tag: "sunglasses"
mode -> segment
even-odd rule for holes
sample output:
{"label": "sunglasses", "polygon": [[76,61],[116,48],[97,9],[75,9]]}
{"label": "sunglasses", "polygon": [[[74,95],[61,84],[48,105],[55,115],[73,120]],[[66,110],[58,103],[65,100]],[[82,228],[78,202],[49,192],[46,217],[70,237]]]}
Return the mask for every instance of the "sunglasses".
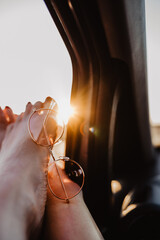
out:
{"label": "sunglasses", "polygon": [[65,125],[62,120],[59,119],[57,111],[50,109],[45,109],[41,108],[36,110],[30,115],[28,123],[28,129],[31,137],[34,142],[40,146],[48,148],[52,161],[52,162],[48,164],[48,171],[47,175],[48,183],[49,188],[52,194],[59,199],[64,200],[67,202],[78,194],[81,190],[84,184],[84,180],[85,176],[82,167],[75,161],[67,157],[60,157],[59,159],[55,159],[52,149],[55,144],[59,143],[64,133]]}

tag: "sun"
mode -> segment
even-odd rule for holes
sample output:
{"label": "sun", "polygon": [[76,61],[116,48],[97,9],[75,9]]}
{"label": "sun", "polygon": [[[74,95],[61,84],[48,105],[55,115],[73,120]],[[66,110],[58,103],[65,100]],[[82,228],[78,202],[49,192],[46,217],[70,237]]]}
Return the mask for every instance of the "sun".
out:
{"label": "sun", "polygon": [[74,107],[69,104],[71,103],[69,103],[63,99],[64,100],[59,101],[58,104],[58,118],[59,120],[64,122],[65,125],[67,125],[69,118],[73,116],[75,113],[75,111]]}

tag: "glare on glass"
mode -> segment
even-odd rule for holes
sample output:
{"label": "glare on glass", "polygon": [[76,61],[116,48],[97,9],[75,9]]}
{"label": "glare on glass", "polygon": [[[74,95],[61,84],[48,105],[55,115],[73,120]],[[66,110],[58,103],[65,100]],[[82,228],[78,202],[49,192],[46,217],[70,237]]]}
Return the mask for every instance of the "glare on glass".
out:
{"label": "glare on glass", "polygon": [[29,119],[29,128],[30,134],[33,140],[38,144],[42,146],[51,147],[56,143],[57,143],[62,136],[64,131],[64,123],[59,118],[58,120],[58,115],[56,111],[48,109],[38,109],[33,112]]}
{"label": "glare on glass", "polygon": [[81,166],[76,162],[66,157],[62,157],[56,161],[53,155],[52,149],[54,144],[58,142],[62,136],[64,132],[64,123],[58,118],[58,114],[56,111],[49,109],[39,109],[34,111],[31,115],[29,119],[28,126],[31,137],[35,143],[42,146],[47,147],[53,159],[53,163],[49,164],[48,171],[48,184],[49,188],[53,195],[60,199],[68,201],[75,196],[80,192],[84,184],[84,172]]}
{"label": "glare on glass", "polygon": [[62,158],[54,161],[49,165],[48,170],[48,185],[52,193],[53,194],[59,198],[59,199],[66,200],[70,199],[77,195],[81,190],[84,183],[84,175],[83,170],[80,165],[76,162],[68,158],[64,157]]}

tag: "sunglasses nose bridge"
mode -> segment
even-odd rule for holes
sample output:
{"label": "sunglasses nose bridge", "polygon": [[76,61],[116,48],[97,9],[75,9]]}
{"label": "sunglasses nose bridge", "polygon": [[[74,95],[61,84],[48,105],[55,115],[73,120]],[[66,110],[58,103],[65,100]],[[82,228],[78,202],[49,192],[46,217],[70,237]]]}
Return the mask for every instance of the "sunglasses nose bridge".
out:
{"label": "sunglasses nose bridge", "polygon": [[49,146],[48,148],[49,152],[53,159],[53,161],[57,161],[56,160],[53,154],[52,150],[52,146]]}

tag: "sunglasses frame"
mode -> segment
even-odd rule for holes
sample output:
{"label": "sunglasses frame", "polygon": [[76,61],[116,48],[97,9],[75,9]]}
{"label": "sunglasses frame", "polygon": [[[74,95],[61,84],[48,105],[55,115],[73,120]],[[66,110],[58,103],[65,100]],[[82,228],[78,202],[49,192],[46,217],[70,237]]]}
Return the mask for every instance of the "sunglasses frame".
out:
{"label": "sunglasses frame", "polygon": [[[30,128],[30,121],[32,117],[36,112],[41,111],[48,110],[48,112],[52,112],[51,111],[58,114],[58,112],[52,109],[46,108],[38,108],[40,109],[35,109],[31,114],[28,120],[28,129],[30,136],[33,141],[34,142],[38,145],[43,147],[47,147],[51,156],[52,156],[53,160],[54,161],[49,164],[48,169],[52,165],[55,164],[60,180],[66,196],[66,198],[62,198],[57,196],[52,189],[49,182],[48,177],[48,170],[47,171],[47,180],[48,186],[52,194],[57,198],[61,200],[65,200],[68,204],[69,203],[69,199],[71,199],[78,195],[82,189],[84,185],[85,178],[85,174],[83,168],[75,161],[70,159],[70,158],[63,156],[65,157],[60,157],[60,158],[56,160],[53,154],[52,150],[54,145],[58,143],[59,143],[59,141],[63,135],[64,134],[65,126],[64,122],[62,121],[63,123],[62,132],[58,138],[53,144],[47,145],[41,144],[37,142],[34,138]],[[83,178],[82,185],[77,193],[71,197],[68,197],[67,193],[66,192],[64,184],[62,180],[58,169],[56,163],[56,161],[61,161],[59,160],[64,161],[70,161],[78,165],[78,166],[81,170],[83,175]]]}
{"label": "sunglasses frame", "polygon": [[47,145],[41,144],[37,142],[34,138],[32,133],[30,129],[30,121],[32,117],[36,112],[41,111],[48,110],[46,111],[57,113],[58,115],[58,112],[52,109],[46,108],[38,108],[40,109],[35,109],[31,114],[28,120],[28,127],[29,133],[32,139],[36,144],[41,146],[44,147],[48,147],[52,148],[55,144],[57,144],[63,135],[65,130],[65,125],[63,121],[61,122],[63,123],[62,132],[58,138],[54,143],[49,145],[49,144]]}
{"label": "sunglasses frame", "polygon": [[68,201],[68,200],[73,198],[78,195],[81,191],[84,185],[85,179],[85,174],[83,168],[79,165],[81,164],[79,164],[75,161],[69,158],[64,156],[65,157],[62,157],[58,159],[55,160],[49,164],[48,168],[54,164],[56,164],[56,162],[62,160],[60,161],[65,161],[65,162],[69,161],[75,163],[77,166],[78,164],[78,166],[82,172],[83,176],[83,179],[82,184],[78,192],[71,197],[62,198],[57,196],[52,189],[49,182],[48,175],[47,173],[47,180],[48,186],[52,194],[57,198],[61,200],[63,200]]}

